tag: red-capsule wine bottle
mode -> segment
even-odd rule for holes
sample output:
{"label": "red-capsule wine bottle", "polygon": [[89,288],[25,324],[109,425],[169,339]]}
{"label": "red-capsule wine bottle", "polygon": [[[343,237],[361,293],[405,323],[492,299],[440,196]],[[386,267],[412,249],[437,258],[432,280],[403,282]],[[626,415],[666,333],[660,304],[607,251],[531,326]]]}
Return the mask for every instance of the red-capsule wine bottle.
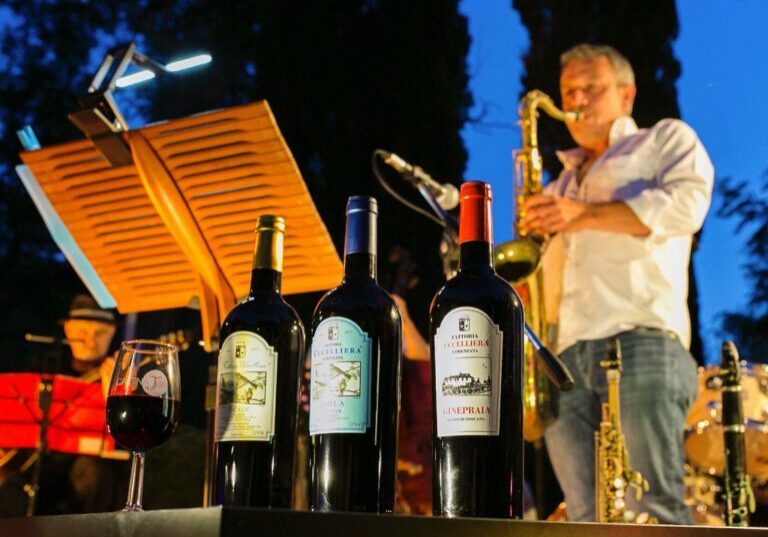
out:
{"label": "red-capsule wine bottle", "polygon": [[304,352],[304,330],[298,314],[280,295],[283,264],[283,240],[285,225],[282,217],[267,215],[258,218],[250,294],[227,315],[220,332],[221,346],[218,357],[217,388],[215,422],[215,476],[211,503],[240,506],[291,508],[292,499],[298,403],[299,374]]}
{"label": "red-capsule wine bottle", "polygon": [[402,337],[401,317],[393,300],[378,284],[376,278],[377,203],[373,197],[355,196],[348,199],[343,279],[340,285],[326,294],[316,306],[312,323],[310,399],[309,419],[311,440],[310,461],[310,508],[317,511],[345,511],[390,513],[394,510]]}
{"label": "red-capsule wine bottle", "polygon": [[522,415],[523,406],[522,385],[524,312],[519,296],[509,284],[495,273],[492,260],[491,191],[488,183],[468,182],[462,185],[460,193],[460,268],[458,274],[440,289],[433,300],[430,312],[430,343],[432,367],[433,421],[433,511],[435,515],[454,517],[518,518],[522,516],[523,458]]}

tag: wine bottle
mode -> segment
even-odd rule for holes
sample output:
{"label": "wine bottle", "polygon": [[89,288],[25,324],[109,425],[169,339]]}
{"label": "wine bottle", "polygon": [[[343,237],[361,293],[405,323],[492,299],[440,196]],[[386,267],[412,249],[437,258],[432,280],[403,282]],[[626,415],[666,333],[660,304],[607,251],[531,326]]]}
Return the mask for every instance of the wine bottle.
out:
{"label": "wine bottle", "polygon": [[283,241],[285,226],[283,217],[266,215],[257,220],[255,249],[250,294],[227,315],[220,332],[221,346],[218,357],[217,389],[215,419],[215,475],[211,503],[240,506],[287,508],[291,507],[298,404],[299,373],[304,353],[304,330],[299,317],[293,308],[285,302],[280,293],[283,264]]}
{"label": "wine bottle", "polygon": [[311,365],[309,424],[311,439],[310,508],[316,511],[347,511],[389,513],[394,510],[402,339],[402,324],[399,312],[393,300],[378,284],[376,278],[377,254],[377,201],[372,197],[354,196],[348,199],[343,280],[339,286],[325,294],[316,307],[312,323]]}
{"label": "wine bottle", "polygon": [[522,516],[523,456],[522,420],[522,385],[524,312],[519,296],[509,284],[495,273],[492,260],[491,186],[481,182],[466,182],[460,189],[460,266],[458,274],[444,285],[434,297],[430,311],[430,344],[432,369],[433,421],[433,511],[435,515],[505,518]]}

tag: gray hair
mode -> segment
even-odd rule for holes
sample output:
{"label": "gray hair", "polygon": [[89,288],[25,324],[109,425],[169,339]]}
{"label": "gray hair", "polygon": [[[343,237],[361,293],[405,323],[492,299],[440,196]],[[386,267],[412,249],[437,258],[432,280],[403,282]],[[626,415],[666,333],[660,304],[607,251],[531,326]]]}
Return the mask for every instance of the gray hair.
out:
{"label": "gray hair", "polygon": [[621,85],[635,85],[635,79],[634,72],[631,65],[627,59],[613,47],[606,45],[580,44],[569,49],[560,56],[560,60],[561,68],[565,68],[570,62],[579,60],[584,61],[594,60],[599,57],[605,57],[609,60],[616,75],[617,82]]}

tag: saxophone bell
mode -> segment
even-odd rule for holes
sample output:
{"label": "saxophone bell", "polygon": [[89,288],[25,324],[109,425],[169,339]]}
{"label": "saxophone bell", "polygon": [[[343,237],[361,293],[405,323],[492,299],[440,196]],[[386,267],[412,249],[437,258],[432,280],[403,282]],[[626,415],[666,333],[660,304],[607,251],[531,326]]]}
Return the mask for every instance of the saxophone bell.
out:
{"label": "saxophone bell", "polygon": [[506,280],[514,284],[520,283],[537,271],[541,264],[542,257],[546,244],[546,238],[531,234],[498,245],[495,249],[495,264],[497,273]]}

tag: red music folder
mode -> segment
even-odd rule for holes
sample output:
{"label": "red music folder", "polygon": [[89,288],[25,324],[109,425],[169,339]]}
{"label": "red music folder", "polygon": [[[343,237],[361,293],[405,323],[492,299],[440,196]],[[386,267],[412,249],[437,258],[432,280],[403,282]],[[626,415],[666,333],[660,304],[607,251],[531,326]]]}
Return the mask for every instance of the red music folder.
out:
{"label": "red music folder", "polygon": [[52,398],[48,418],[48,427],[45,440],[47,450],[52,451],[88,455],[96,455],[114,458],[125,458],[124,452],[116,451],[115,441],[106,430],[106,404],[100,382],[89,382],[63,375],[44,375],[33,373],[0,374],[0,448],[36,448],[40,439],[40,431],[43,414],[39,404],[40,386],[44,379],[50,380]]}

